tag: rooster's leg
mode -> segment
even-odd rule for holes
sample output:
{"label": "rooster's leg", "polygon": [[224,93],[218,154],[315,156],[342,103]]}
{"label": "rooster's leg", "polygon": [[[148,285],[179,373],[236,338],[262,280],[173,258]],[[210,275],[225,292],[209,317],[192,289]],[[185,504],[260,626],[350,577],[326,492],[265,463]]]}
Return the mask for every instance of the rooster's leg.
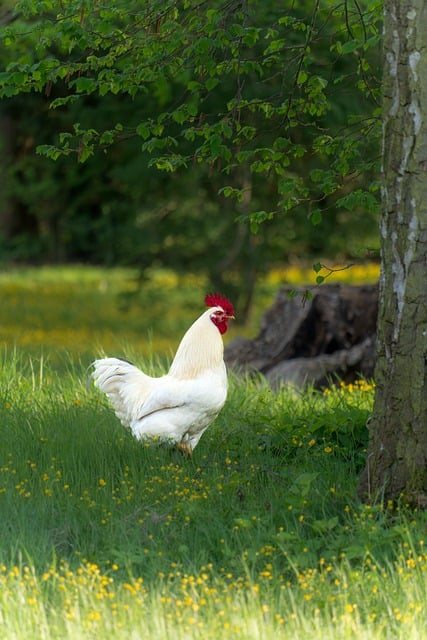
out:
{"label": "rooster's leg", "polygon": [[192,459],[192,450],[190,446],[186,443],[184,442],[180,442],[176,444],[176,448],[188,459]]}

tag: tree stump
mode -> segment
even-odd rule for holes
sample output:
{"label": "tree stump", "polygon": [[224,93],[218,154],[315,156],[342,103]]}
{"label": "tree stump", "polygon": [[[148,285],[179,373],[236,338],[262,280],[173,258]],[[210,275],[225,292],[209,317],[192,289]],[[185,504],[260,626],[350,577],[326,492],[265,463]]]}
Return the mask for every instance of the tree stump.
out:
{"label": "tree stump", "polygon": [[286,382],[299,386],[312,385],[317,388],[328,386],[334,381],[352,382],[358,378],[372,378],[374,371],[374,349],[378,301],[378,285],[355,286],[337,285],[321,285],[307,300],[305,288],[281,287],[273,304],[263,316],[259,335],[255,339],[237,338],[227,345],[225,352],[225,363],[232,369],[249,372],[262,372],[275,389]]}

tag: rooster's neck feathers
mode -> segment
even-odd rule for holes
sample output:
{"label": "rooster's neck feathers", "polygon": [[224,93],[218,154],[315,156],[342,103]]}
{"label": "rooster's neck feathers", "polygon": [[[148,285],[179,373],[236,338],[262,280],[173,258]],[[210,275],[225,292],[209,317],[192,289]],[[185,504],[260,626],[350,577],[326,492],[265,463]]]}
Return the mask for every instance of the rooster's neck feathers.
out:
{"label": "rooster's neck feathers", "polygon": [[180,343],[169,371],[169,375],[181,379],[187,379],[195,377],[207,369],[223,368],[223,343],[220,332],[211,319],[212,307],[203,313],[189,328]]}

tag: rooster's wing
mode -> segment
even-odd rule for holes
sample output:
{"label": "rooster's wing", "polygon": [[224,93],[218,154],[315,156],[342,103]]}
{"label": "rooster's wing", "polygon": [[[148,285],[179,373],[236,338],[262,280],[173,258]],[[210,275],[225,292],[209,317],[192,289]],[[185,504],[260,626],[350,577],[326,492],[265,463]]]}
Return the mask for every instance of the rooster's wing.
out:
{"label": "rooster's wing", "polygon": [[179,380],[170,375],[155,378],[148,376],[129,362],[114,358],[95,361],[93,376],[96,386],[108,396],[117,416],[125,426],[130,427],[136,438],[157,437],[177,442],[188,441],[194,448],[203,432],[216,416],[224,404],[227,392],[226,379],[221,368],[219,372],[210,371],[190,380]]}
{"label": "rooster's wing", "polygon": [[[97,387],[107,395],[118,417],[124,425],[129,427],[136,418],[144,415],[144,405],[152,393],[160,379],[149,376],[128,361],[117,358],[106,358],[94,361],[92,377]],[[160,409],[152,407],[150,411]]]}

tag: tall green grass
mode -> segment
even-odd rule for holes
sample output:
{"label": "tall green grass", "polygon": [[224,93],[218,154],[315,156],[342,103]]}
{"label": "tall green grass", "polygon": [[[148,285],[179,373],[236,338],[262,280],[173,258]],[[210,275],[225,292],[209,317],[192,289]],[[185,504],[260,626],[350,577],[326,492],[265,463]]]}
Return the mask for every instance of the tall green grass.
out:
{"label": "tall green grass", "polygon": [[[367,437],[366,422],[371,409],[373,390],[369,384],[337,388],[327,393],[286,390],[274,395],[262,380],[231,378],[229,399],[222,413],[202,438],[191,462],[167,446],[137,442],[118,422],[102,396],[87,383],[88,373],[84,365],[69,357],[60,375],[47,359],[16,350],[2,353],[0,375],[0,621],[3,638],[61,639],[68,638],[215,638],[232,636],[243,639],[304,638],[423,638],[426,631],[427,563],[425,514],[360,505],[355,499],[355,485],[363,463]],[[140,360],[141,365],[160,373],[160,366]]]}
{"label": "tall green grass", "polygon": [[[230,394],[224,410],[202,438],[191,462],[169,447],[138,442],[118,422],[103,397],[88,382],[90,360],[103,352],[126,356],[153,374],[161,373],[184,330],[198,312],[206,283],[196,276],[183,279],[167,272],[153,272],[142,288],[138,304],[128,304],[136,288],[136,274],[129,271],[70,268],[10,271],[0,275],[1,316],[0,331],[0,622],[1,638],[47,640],[115,637],[119,639],[149,638],[260,639],[287,638],[420,639],[426,637],[427,567],[427,514],[359,504],[355,498],[356,481],[364,463],[373,390],[368,382],[321,392],[285,389],[274,395],[262,379],[230,378]],[[258,288],[259,312],[280,280],[299,284],[296,274],[274,273]]]}

